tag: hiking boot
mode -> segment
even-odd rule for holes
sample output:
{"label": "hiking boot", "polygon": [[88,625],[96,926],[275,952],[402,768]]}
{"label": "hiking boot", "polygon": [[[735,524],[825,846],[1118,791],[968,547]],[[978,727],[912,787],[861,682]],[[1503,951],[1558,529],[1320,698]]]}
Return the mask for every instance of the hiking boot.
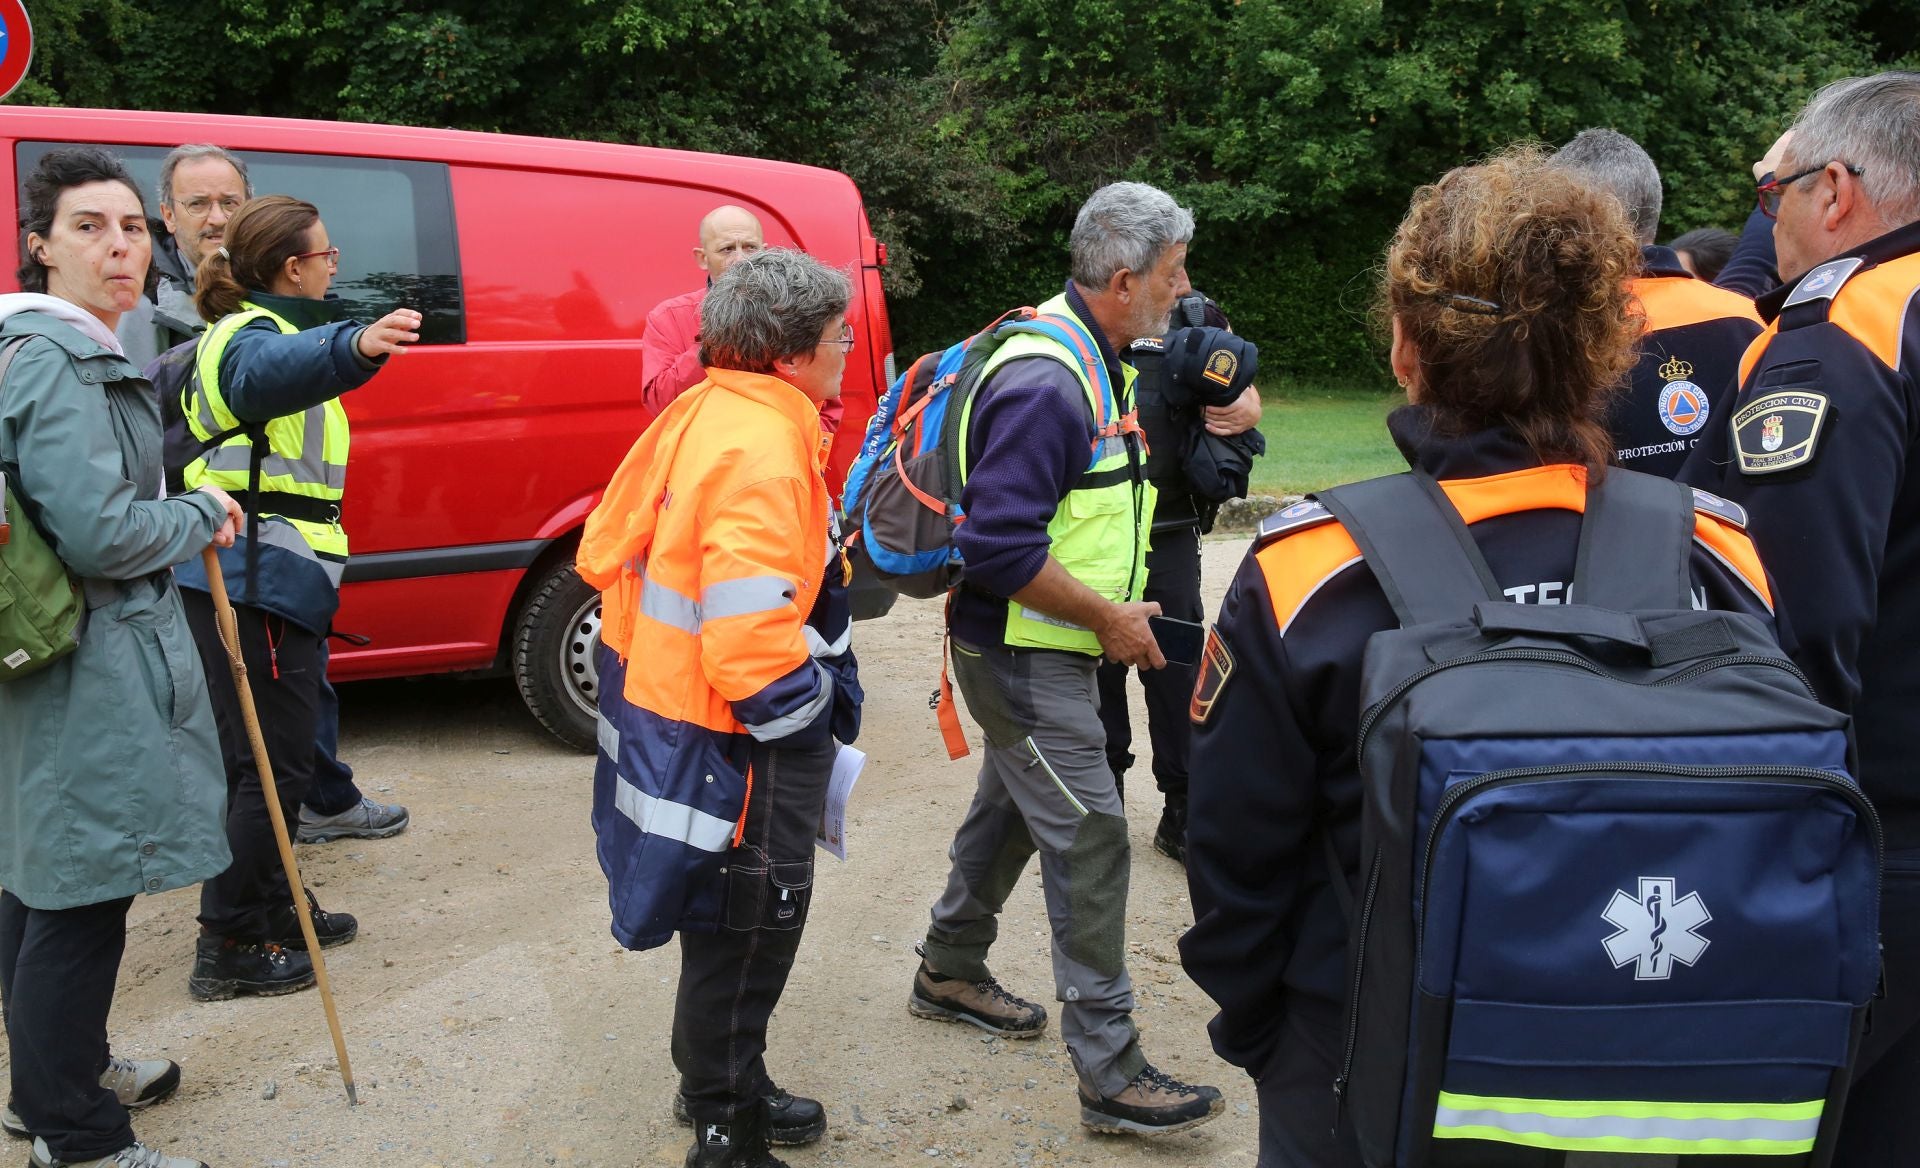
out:
{"label": "hiking boot", "polygon": [[388,838],[405,830],[410,822],[409,812],[404,806],[382,804],[363,794],[360,802],[337,814],[323,815],[303,806],[300,811],[296,837],[298,843],[322,843],[344,838],[375,839]]}
{"label": "hiking boot", "polygon": [[[357,935],[357,918],[345,913],[330,913],[320,908],[311,890],[305,890],[314,931],[321,948],[331,948],[351,942]],[[269,927],[275,943],[289,950],[306,951],[307,944],[292,905],[286,905],[270,910]]]}
{"label": "hiking boot", "polygon": [[45,1141],[35,1138],[27,1168],[210,1168],[204,1161],[167,1155],[137,1142],[109,1156],[81,1161],[55,1160]]}
{"label": "hiking boot", "polygon": [[[818,1141],[826,1132],[826,1119],[823,1106],[817,1100],[796,1096],[778,1087],[765,1098],[768,1116],[767,1143],[778,1146],[798,1146]],[[681,1125],[691,1125],[692,1121],[684,1094],[676,1091],[672,1105],[672,1115]]]}
{"label": "hiking boot", "polygon": [[769,1150],[768,1113],[763,1100],[738,1112],[731,1120],[692,1118],[695,1140],[684,1161],[684,1168],[790,1168],[785,1162],[773,1156]]}
{"label": "hiking boot", "polygon": [[969,1023],[991,1034],[1014,1039],[1037,1038],[1045,1029],[1048,1014],[1043,1006],[1020,998],[1007,991],[993,977],[971,982],[938,974],[923,959],[915,975],[907,1006],[910,1014],[921,1018]]}
{"label": "hiking boot", "polygon": [[[140,1109],[162,1101],[172,1095],[179,1086],[181,1074],[179,1065],[166,1059],[132,1060],[110,1055],[107,1069],[102,1074],[99,1081],[101,1086],[114,1092],[120,1103],[129,1109]],[[32,1135],[9,1101],[0,1111],[0,1128],[15,1137],[28,1138]]]}
{"label": "hiking boot", "polygon": [[310,958],[304,952],[290,951],[271,941],[252,941],[203,935],[197,940],[195,965],[189,979],[189,993],[198,1001],[226,1000],[242,995],[271,996],[299,991],[315,984],[315,976]]}
{"label": "hiking boot", "polygon": [[1079,1089],[1082,1124],[1093,1131],[1114,1134],[1158,1135],[1184,1131],[1211,1120],[1225,1108],[1222,1094],[1216,1087],[1185,1084],[1148,1065],[1114,1097],[1092,1097],[1083,1080]]}
{"label": "hiking boot", "polygon": [[1184,866],[1187,817],[1185,804],[1177,805],[1170,802],[1163,811],[1152,839],[1153,848]]}

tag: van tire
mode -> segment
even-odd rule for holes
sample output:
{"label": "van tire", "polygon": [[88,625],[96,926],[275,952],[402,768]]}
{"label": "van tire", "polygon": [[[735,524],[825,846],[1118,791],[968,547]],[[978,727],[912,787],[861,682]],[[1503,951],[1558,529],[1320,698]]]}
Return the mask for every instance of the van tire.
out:
{"label": "van tire", "polygon": [[511,662],[514,679],[527,708],[542,725],[564,742],[584,753],[596,749],[598,682],[594,659],[600,628],[600,593],[584,582],[569,558],[552,565],[531,591],[514,627]]}

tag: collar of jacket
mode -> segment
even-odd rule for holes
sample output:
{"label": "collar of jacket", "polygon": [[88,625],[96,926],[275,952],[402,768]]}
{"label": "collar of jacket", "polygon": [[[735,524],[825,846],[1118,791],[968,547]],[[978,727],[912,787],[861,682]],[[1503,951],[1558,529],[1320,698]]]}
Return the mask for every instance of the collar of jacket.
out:
{"label": "collar of jacket", "polygon": [[1439,479],[1481,478],[1539,466],[1543,461],[1516,432],[1500,426],[1457,435],[1444,432],[1435,413],[1426,406],[1408,405],[1394,410],[1387,419],[1390,433],[1409,465]]}
{"label": "collar of jacket", "polygon": [[[1859,271],[1865,271],[1888,261],[1920,251],[1920,221],[1888,232],[1856,248],[1827,258],[1821,264],[1844,258],[1857,256],[1867,260],[1866,265]],[[1797,279],[1772,290],[1755,301],[1756,309],[1764,321],[1770,324],[1775,321],[1798,282]]]}
{"label": "collar of jacket", "polygon": [[708,366],[706,370],[708,380],[718,389],[733,393],[777,410],[792,421],[804,434],[819,433],[821,441],[814,443],[817,464],[823,465],[832,438],[820,429],[819,405],[790,383],[776,376]]}
{"label": "collar of jacket", "polygon": [[190,294],[194,286],[194,274],[188,271],[188,266],[183,255],[179,251],[177,241],[167,228],[163,219],[149,219],[149,235],[153,242],[152,253],[152,264],[159,276],[184,285]]}
{"label": "collar of jacket", "polygon": [[303,330],[334,323],[345,318],[345,303],[337,296],[330,293],[323,299],[281,296],[250,289],[246,296],[246,302],[270,311]]}
{"label": "collar of jacket", "polygon": [[102,375],[95,379],[105,381],[139,376],[139,370],[121,355],[112,351],[74,326],[43,311],[21,311],[8,315],[0,323],[0,335],[8,336],[37,335],[54,342],[75,359],[109,358],[122,368],[111,376]]}
{"label": "collar of jacket", "polygon": [[1066,282],[1064,295],[1071,311],[1093,338],[1107,369],[1110,383],[1117,387],[1123,384],[1122,366],[1118,355],[1075,284],[1071,279]]}
{"label": "collar of jacket", "polygon": [[1681,264],[1678,253],[1672,247],[1653,245],[1643,245],[1641,249],[1643,264],[1642,275],[1652,277],[1674,277],[1686,279],[1696,278]]}

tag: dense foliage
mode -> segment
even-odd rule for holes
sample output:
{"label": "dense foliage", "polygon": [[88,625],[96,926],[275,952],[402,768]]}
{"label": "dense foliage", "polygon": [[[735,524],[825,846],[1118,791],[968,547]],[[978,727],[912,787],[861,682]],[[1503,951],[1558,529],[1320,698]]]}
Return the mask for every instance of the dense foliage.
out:
{"label": "dense foliage", "polygon": [[1611,125],[1640,139],[1661,164],[1668,189],[1664,234],[1710,223],[1737,226],[1751,197],[1748,169],[1815,85],[1917,57],[1909,0],[1359,0],[949,0],[305,0],[223,0],[157,5],[140,0],[30,0],[38,45],[32,76],[12,101],[367,120],[589,138],[761,155],[836,167],[854,176],[893,258],[890,292],[901,350],[930,348],[1016,304],[1046,296],[1064,276],[1064,238],[1079,201],[1100,182],[1132,177],[1162,184],[1195,208],[1201,226],[1190,268],[1279,369],[1368,373],[1378,363],[1363,331],[1372,267],[1412,188],[1456,164],[1523,137],[1557,142],[1590,125]]}

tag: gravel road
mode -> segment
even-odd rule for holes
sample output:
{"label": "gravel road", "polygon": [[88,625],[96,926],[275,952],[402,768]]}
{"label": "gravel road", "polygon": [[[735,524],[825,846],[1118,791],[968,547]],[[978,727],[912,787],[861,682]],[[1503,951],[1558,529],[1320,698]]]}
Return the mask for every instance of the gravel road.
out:
{"label": "gravel road", "polygon": [[[137,900],[111,1029],[118,1051],[180,1060],[185,1082],[174,1100],[135,1116],[136,1133],[164,1150],[222,1167],[680,1165],[690,1138],[667,1112],[676,1079],[667,1044],[678,947],[631,954],[613,942],[588,820],[592,761],[562,748],[529,719],[507,682],[430,680],[345,686],[342,749],[368,793],[410,805],[414,824],[397,838],[300,847],[301,866],[324,905],[359,916],[360,938],[328,955],[362,1105],[346,1107],[317,993],[198,1005],[187,996],[197,889]],[[868,700],[861,746],[871,757],[849,811],[849,862],[819,854],[818,892],[799,960],[771,1029],[770,1067],[782,1085],[825,1102],[831,1131],[820,1144],[781,1153],[793,1165],[1252,1166],[1256,1139],[1251,1081],[1213,1057],[1203,1028],[1213,1008],[1180,970],[1175,942],[1191,918],[1182,869],[1149,847],[1158,805],[1144,756],[1137,767],[1129,951],[1145,1050],[1173,1075],[1223,1087],[1226,1115],[1199,1130],[1150,1142],[1092,1135],[1080,1126],[1069,1061],[1054,1024],[1043,1039],[1015,1043],[909,1017],[903,1006],[928,908],[945,881],[947,843],[971,796],[976,760],[948,762],[926,701],[938,678],[939,605],[903,600],[888,617],[855,628]],[[1013,991],[1052,1003],[1047,934],[1036,862],[1006,907],[994,970]],[[1247,545],[1239,539],[1205,545],[1210,612]],[[1142,754],[1146,735],[1135,686],[1135,717]]]}

